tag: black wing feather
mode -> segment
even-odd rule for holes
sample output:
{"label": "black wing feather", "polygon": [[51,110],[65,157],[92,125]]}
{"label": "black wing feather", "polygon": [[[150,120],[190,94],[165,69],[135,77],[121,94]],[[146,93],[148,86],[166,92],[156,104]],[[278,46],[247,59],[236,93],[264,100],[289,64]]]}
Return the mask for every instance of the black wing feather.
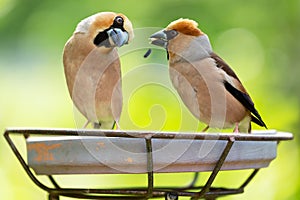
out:
{"label": "black wing feather", "polygon": [[251,117],[252,117],[252,121],[257,124],[266,128],[267,128],[266,124],[263,121],[260,115],[256,109],[255,110],[254,104],[251,99],[249,95],[237,89],[229,83],[226,81],[224,81],[224,83],[226,90],[232,94],[235,98],[253,114]]}
{"label": "black wing feather", "polygon": [[[237,89],[229,83],[226,80],[224,83],[225,87],[238,101],[250,111],[253,115],[251,115],[251,121],[252,121],[260,126],[267,128],[266,124],[263,121],[257,110],[255,109],[254,104],[252,100],[248,94]],[[240,81],[236,74],[235,73],[226,62],[215,53],[212,52],[210,55],[215,61],[216,63],[216,67],[220,68],[221,69],[227,74],[240,82]]]}

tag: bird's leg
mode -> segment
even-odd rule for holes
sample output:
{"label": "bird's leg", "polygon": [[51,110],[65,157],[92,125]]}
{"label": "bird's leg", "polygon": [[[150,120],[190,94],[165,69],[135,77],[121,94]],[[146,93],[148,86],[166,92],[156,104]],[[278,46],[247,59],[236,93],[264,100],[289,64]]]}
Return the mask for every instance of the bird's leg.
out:
{"label": "bird's leg", "polygon": [[115,126],[116,128],[116,130],[120,130],[120,126],[118,122],[119,121],[114,121],[112,128],[113,130]]}
{"label": "bird's leg", "polygon": [[233,132],[235,133],[239,133],[239,126],[238,128],[239,123],[235,123],[235,127]]}
{"label": "bird's leg", "polygon": [[116,125],[116,121],[114,121],[114,122],[111,129],[115,129],[114,128]]}
{"label": "bird's leg", "polygon": [[205,132],[209,129],[209,125],[208,125],[200,132]]}
{"label": "bird's leg", "polygon": [[95,129],[100,129],[101,125],[101,123],[100,122],[96,123],[97,122],[93,123],[94,130]]}
{"label": "bird's leg", "polygon": [[83,127],[81,128],[86,129],[90,122],[88,119],[87,121],[83,126]]}

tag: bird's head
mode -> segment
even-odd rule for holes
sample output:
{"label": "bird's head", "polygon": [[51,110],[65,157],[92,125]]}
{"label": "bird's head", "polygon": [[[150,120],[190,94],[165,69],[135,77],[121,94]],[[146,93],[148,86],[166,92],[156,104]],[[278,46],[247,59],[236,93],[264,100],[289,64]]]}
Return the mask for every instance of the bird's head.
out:
{"label": "bird's head", "polygon": [[119,47],[129,43],[132,39],[134,37],[132,24],[126,16],[122,14],[118,14],[113,12],[101,12],[86,18],[81,21],[77,26],[74,34],[85,34],[88,38],[95,46],[100,47],[104,47],[108,48]]}
{"label": "bird's head", "polygon": [[183,54],[183,52],[190,51],[194,51],[195,46],[199,45],[203,45],[201,44],[200,44],[198,39],[202,36],[207,37],[198,27],[198,23],[193,20],[181,18],[177,20],[172,22],[164,29],[157,32],[150,36],[151,44],[159,46],[164,48],[171,54]]}
{"label": "bird's head", "polygon": [[184,39],[189,40],[195,37],[197,37],[205,34],[198,28],[198,23],[192,20],[188,19],[183,19],[181,18],[177,20],[170,23],[166,28],[162,30],[157,32],[150,36],[151,44],[153,44],[164,48],[167,49],[169,44],[181,39]]}

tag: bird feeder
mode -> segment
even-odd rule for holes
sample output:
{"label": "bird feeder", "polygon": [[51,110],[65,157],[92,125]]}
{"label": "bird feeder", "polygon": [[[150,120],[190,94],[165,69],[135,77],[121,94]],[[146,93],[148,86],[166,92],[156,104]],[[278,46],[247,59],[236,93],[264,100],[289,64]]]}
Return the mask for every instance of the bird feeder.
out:
{"label": "bird feeder", "polygon": [[[4,135],[13,152],[31,180],[39,187],[48,193],[49,200],[56,200],[63,196],[80,199],[145,199],[164,198],[168,200],[174,200],[184,196],[193,199],[215,199],[223,196],[243,193],[245,188],[261,168],[265,168],[276,158],[278,142],[286,140],[293,140],[293,134],[274,130],[262,131],[255,131],[251,134],[235,133],[189,133],[167,132],[115,130],[73,129],[49,129],[27,128],[7,128]],[[54,179],[53,175],[65,175],[67,174],[115,174],[147,174],[147,186],[143,187],[111,188],[64,188]],[[226,170],[240,170],[242,169],[254,169],[248,178],[242,182],[239,188],[213,187],[212,185],[219,172]],[[188,186],[174,187],[168,186],[160,187],[154,186],[154,173],[181,173],[183,172],[195,172],[194,178]],[[12,135],[19,135],[23,137],[26,144],[27,161],[25,161],[14,141]],[[205,184],[200,186],[196,184],[199,172],[211,172]],[[39,180],[38,176],[47,176],[53,186],[48,186]]]}

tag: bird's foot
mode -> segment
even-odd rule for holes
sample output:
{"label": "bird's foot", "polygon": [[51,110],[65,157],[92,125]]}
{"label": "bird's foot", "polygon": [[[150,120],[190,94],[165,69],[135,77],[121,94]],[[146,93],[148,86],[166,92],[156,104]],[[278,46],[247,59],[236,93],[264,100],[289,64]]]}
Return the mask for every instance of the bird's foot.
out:
{"label": "bird's foot", "polygon": [[116,129],[117,130],[121,130],[120,125],[118,121],[114,121],[114,122],[111,129],[114,130],[115,127]]}
{"label": "bird's foot", "polygon": [[239,125],[238,127],[239,123],[237,123],[236,122],[235,127],[233,131],[235,133],[239,133]]}
{"label": "bird's foot", "polygon": [[116,128],[116,130],[121,130],[120,125],[118,121],[115,121],[112,128],[113,130],[115,126]]}
{"label": "bird's foot", "polygon": [[90,122],[88,119],[87,121],[83,126],[83,127],[81,128],[86,129]]}
{"label": "bird's foot", "polygon": [[94,130],[95,129],[100,129],[101,125],[100,121],[99,123],[93,123]]}

